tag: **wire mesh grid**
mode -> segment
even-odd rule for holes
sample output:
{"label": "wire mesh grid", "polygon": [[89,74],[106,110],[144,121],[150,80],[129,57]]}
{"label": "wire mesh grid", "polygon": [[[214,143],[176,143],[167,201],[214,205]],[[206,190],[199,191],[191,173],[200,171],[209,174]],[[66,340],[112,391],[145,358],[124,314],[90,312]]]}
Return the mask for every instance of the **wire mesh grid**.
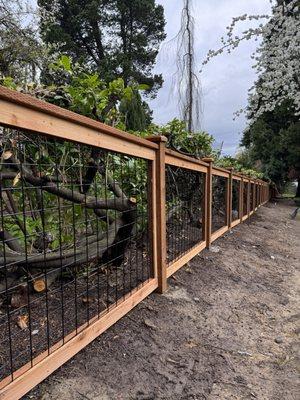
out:
{"label": "wire mesh grid", "polygon": [[256,200],[255,204],[256,202],[256,207],[260,206],[259,205],[260,199],[260,186],[256,184]]}
{"label": "wire mesh grid", "polygon": [[243,216],[246,216],[248,213],[248,198],[249,184],[250,186],[249,182],[243,182]]}
{"label": "wire mesh grid", "polygon": [[240,199],[240,181],[235,179],[233,179],[232,184],[232,221],[234,221],[238,219],[239,218],[240,206],[239,207]]}
{"label": "wire mesh grid", "polygon": [[2,127],[0,138],[1,142],[0,153],[0,221],[0,380],[9,375],[13,380],[13,372],[24,365],[32,366],[34,358],[42,352],[50,354],[52,346],[57,343],[64,344],[71,332],[78,332],[79,327],[109,311],[111,307],[124,299],[126,295],[152,277],[151,245],[148,222],[149,218],[149,196],[148,161],[92,147],[9,129]]}
{"label": "wire mesh grid", "polygon": [[212,233],[218,230],[227,224],[227,218],[226,201],[227,195],[228,179],[224,177],[213,175],[212,180]]}
{"label": "wire mesh grid", "polygon": [[203,232],[204,204],[204,192],[205,174],[195,171],[170,165],[166,165],[166,207],[167,235],[167,261],[169,264],[177,260],[185,253],[197,244],[204,240]]}
{"label": "wire mesh grid", "polygon": [[250,186],[250,211],[253,211],[255,207],[255,187],[254,183],[251,183]]}

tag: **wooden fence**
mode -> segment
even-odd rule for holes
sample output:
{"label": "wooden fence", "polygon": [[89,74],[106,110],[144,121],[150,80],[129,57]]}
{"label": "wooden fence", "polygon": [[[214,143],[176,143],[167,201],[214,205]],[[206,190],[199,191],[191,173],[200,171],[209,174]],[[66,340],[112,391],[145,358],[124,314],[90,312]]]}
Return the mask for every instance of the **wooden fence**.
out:
{"label": "wooden fence", "polygon": [[[17,349],[11,332],[14,317],[19,318],[21,314],[14,316],[9,300],[11,293],[7,285],[0,295],[5,298],[2,304],[6,304],[6,319],[1,325],[3,355],[0,348],[0,362],[5,372],[0,377],[0,399],[18,399],[67,361],[154,291],[165,292],[168,278],[201,251],[226,232],[247,219],[262,205],[269,201],[270,195],[268,183],[239,174],[234,171],[214,166],[212,158],[198,160],[166,148],[166,138],[157,136],[143,139],[31,97],[0,87],[0,125],[4,128],[28,134],[32,137],[52,138],[114,153],[122,157],[133,157],[145,163],[147,178],[147,226],[148,234],[146,242],[150,265],[148,275],[136,281],[128,290],[97,312],[90,312],[84,323],[76,325],[76,329],[71,331],[63,330],[54,344],[49,341],[49,326],[48,330],[48,345],[44,348],[35,349],[34,315],[32,310],[31,323],[24,331],[27,335],[24,340],[30,351],[29,361],[20,364],[14,361]],[[4,255],[8,239],[2,233],[2,242],[3,260],[0,266],[0,273],[4,275],[9,267],[9,257]],[[30,310],[30,303],[37,300],[28,293],[28,303],[23,310]],[[3,167],[0,172],[1,191],[5,191]],[[143,263],[143,254],[137,253],[135,260],[136,264]],[[21,180],[29,180],[21,166]],[[129,266],[122,264],[124,275]],[[5,211],[2,210],[2,231]],[[29,263],[27,254],[25,263]],[[29,179],[30,187],[34,184]],[[2,158],[4,150],[1,146]],[[43,186],[44,191],[50,189]]]}

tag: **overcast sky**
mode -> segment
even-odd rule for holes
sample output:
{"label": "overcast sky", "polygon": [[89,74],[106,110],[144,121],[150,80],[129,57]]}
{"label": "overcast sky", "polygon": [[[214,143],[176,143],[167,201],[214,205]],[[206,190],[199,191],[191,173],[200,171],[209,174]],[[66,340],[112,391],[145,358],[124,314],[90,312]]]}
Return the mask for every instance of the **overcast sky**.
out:
{"label": "overcast sky", "polygon": [[[233,122],[233,113],[247,104],[247,92],[255,80],[255,73],[251,66],[253,62],[250,57],[259,42],[249,41],[243,44],[230,55],[226,53],[217,57],[204,67],[201,77],[203,100],[202,129],[207,131],[215,137],[218,147],[224,141],[223,154],[234,154],[238,146],[242,132],[246,125],[245,119],[241,116]],[[269,14],[271,6],[269,0],[194,0],[195,30],[195,45],[196,59],[199,66],[197,70],[201,69],[201,63],[209,49],[216,49],[220,44],[220,38],[225,34],[226,28],[230,23],[232,18],[243,14]],[[154,120],[158,123],[165,123],[178,115],[178,106],[175,96],[169,96],[172,91],[172,77],[175,71],[175,53],[171,51],[166,51],[166,46],[162,46],[155,71],[162,74],[165,82],[156,99],[150,104],[154,112]],[[165,9],[167,41],[176,35],[180,27],[181,11],[183,0],[157,0]]]}

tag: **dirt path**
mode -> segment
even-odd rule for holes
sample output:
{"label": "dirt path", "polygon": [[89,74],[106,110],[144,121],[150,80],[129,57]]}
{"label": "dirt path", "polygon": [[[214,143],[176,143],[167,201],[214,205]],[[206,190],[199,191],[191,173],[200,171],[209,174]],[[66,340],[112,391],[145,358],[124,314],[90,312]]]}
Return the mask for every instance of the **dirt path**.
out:
{"label": "dirt path", "polygon": [[98,400],[137,399],[141,400],[172,399],[223,399],[295,400],[300,398],[300,362],[299,345],[300,323],[299,291],[300,285],[299,263],[300,257],[300,222],[290,220],[289,215],[293,209],[286,201],[263,207],[247,222],[237,227],[215,243],[213,249],[220,252],[205,251],[195,258],[171,279],[169,291],[163,296],[154,294],[33,391],[26,398],[49,400],[89,399]]}

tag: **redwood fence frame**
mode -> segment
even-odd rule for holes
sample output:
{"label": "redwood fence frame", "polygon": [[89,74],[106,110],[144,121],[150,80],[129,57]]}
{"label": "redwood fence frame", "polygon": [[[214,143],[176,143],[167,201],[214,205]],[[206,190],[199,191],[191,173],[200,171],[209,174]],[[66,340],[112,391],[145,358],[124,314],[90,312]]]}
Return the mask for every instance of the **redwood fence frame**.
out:
{"label": "redwood fence frame", "polygon": [[[36,357],[33,362],[25,365],[11,375],[0,382],[0,400],[18,399],[76,354],[154,291],[161,293],[166,291],[168,278],[172,275],[202,250],[210,247],[211,243],[240,223],[246,220],[261,206],[269,201],[271,193],[268,183],[258,179],[254,179],[235,172],[231,169],[226,169],[214,166],[211,157],[198,160],[166,148],[166,138],[158,136],[143,139],[26,95],[0,87],[0,125],[72,141],[142,158],[151,163],[147,174],[150,181],[150,202],[153,275],[148,281],[128,294],[123,301],[113,305],[102,315],[95,317],[65,338],[63,343],[58,343],[51,348],[51,353],[45,352]],[[168,165],[174,166],[188,170],[201,172],[205,177],[203,203],[201,207],[203,213],[202,226],[202,240],[168,265],[166,261],[166,169]],[[226,223],[212,234],[212,183],[213,176],[226,178]],[[238,217],[232,220],[232,195],[233,181],[238,182],[239,189],[238,204]],[[243,209],[245,186],[246,188],[246,210]]]}

